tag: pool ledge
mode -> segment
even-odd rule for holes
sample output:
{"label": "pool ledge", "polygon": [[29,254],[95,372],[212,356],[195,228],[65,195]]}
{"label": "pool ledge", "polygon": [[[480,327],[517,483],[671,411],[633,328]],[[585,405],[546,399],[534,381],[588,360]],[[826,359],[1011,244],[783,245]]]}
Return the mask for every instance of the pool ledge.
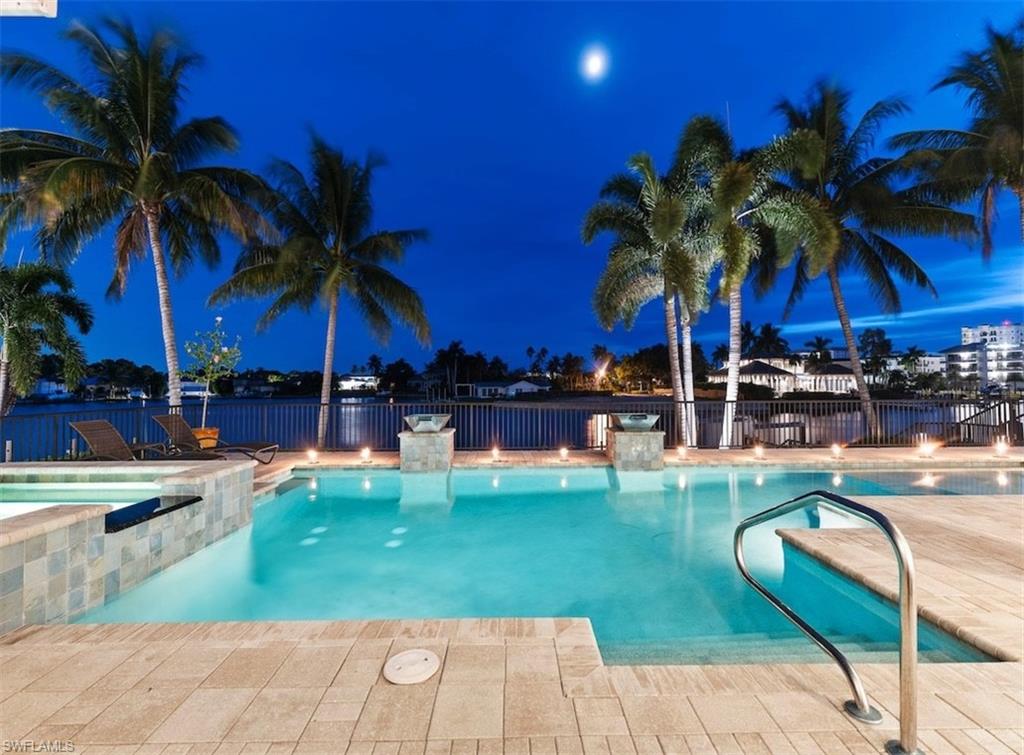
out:
{"label": "pool ledge", "polygon": [[[964,642],[1001,661],[1020,661],[1024,655],[1020,619],[1016,612],[1019,607],[1007,591],[1016,583],[1019,596],[1019,573],[1016,567],[1002,561],[996,552],[1000,546],[1014,547],[996,531],[986,533],[989,542],[978,546],[989,550],[984,561],[975,554],[962,552],[954,543],[963,535],[945,540],[933,535],[933,527],[949,528],[969,520],[971,508],[983,505],[1011,508],[1019,506],[1019,497],[1012,495],[970,496],[860,497],[859,502],[879,509],[893,520],[910,542],[918,570],[918,612],[920,617]],[[852,529],[777,529],[777,534],[787,543],[889,601],[897,602],[899,595],[895,561],[888,543],[872,528]],[[930,506],[932,518],[942,508],[947,509],[947,520],[932,523],[922,516]],[[987,519],[983,514],[977,514],[977,519]]]}
{"label": "pool ledge", "polygon": [[96,517],[104,516],[114,508],[110,505],[102,504],[65,505],[51,506],[0,520],[0,547],[16,544]]}

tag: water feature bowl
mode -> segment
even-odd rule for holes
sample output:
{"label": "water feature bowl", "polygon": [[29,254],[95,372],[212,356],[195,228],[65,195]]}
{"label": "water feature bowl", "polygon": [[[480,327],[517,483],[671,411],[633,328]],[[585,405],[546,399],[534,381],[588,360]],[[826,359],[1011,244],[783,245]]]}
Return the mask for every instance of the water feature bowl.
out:
{"label": "water feature bowl", "polygon": [[416,433],[432,432],[435,433],[443,429],[450,419],[452,414],[415,414],[405,416],[404,420],[411,430]]}
{"label": "water feature bowl", "polygon": [[657,414],[633,413],[611,413],[612,426],[620,430],[634,432],[650,431],[661,417]]}

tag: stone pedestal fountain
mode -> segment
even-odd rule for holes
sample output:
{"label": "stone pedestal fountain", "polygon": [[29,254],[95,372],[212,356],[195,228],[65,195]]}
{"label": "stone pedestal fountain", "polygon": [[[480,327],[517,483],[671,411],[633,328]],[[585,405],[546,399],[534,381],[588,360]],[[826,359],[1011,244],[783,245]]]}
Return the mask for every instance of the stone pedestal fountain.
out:
{"label": "stone pedestal fountain", "polygon": [[410,429],[399,433],[400,449],[400,471],[405,472],[446,472],[450,470],[454,455],[454,441],[455,429],[445,427],[451,416],[450,414],[415,414],[403,418]]}
{"label": "stone pedestal fountain", "polygon": [[616,471],[654,471],[664,469],[664,431],[652,429],[661,416],[656,414],[630,413],[612,413],[610,417],[612,426],[607,433],[606,453]]}

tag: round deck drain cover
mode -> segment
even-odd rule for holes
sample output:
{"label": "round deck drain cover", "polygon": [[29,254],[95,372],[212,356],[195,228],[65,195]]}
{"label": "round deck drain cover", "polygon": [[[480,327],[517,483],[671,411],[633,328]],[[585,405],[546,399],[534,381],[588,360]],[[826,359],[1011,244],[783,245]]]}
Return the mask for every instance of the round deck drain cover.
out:
{"label": "round deck drain cover", "polygon": [[383,673],[385,679],[394,684],[401,685],[417,684],[425,681],[434,675],[440,668],[440,660],[437,654],[431,651],[423,649],[414,649],[399,653],[389,659],[384,666]]}

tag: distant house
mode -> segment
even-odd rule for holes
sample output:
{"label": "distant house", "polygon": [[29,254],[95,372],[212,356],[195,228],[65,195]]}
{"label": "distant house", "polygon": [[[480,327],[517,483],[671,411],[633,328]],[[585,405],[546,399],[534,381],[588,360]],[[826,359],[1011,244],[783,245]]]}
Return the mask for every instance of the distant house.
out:
{"label": "distant house", "polygon": [[469,388],[465,395],[477,398],[512,398],[519,395],[551,391],[551,383],[549,379],[541,377],[527,377],[529,378],[512,379],[493,381],[481,381],[460,385]]}
{"label": "distant house", "polygon": [[67,391],[65,383],[62,381],[46,379],[37,380],[32,392],[32,397],[50,400],[63,400],[72,398],[74,395]]}
{"label": "distant house", "polygon": [[[844,364],[832,362],[805,370],[802,365],[787,365],[792,369],[785,369],[777,364],[785,361],[781,359],[761,360],[741,360],[739,372],[740,382],[768,387],[778,394],[794,391],[827,392],[845,394],[855,389],[855,384],[852,369]],[[728,374],[727,367],[708,373],[708,381],[714,383],[726,383]]]}
{"label": "distant house", "polygon": [[194,381],[181,381],[181,394],[182,398],[202,398],[207,395],[207,389],[205,383]]}
{"label": "distant house", "polygon": [[339,376],[337,385],[337,389],[341,391],[376,391],[379,385],[379,377],[369,374],[354,374],[350,373]]}

